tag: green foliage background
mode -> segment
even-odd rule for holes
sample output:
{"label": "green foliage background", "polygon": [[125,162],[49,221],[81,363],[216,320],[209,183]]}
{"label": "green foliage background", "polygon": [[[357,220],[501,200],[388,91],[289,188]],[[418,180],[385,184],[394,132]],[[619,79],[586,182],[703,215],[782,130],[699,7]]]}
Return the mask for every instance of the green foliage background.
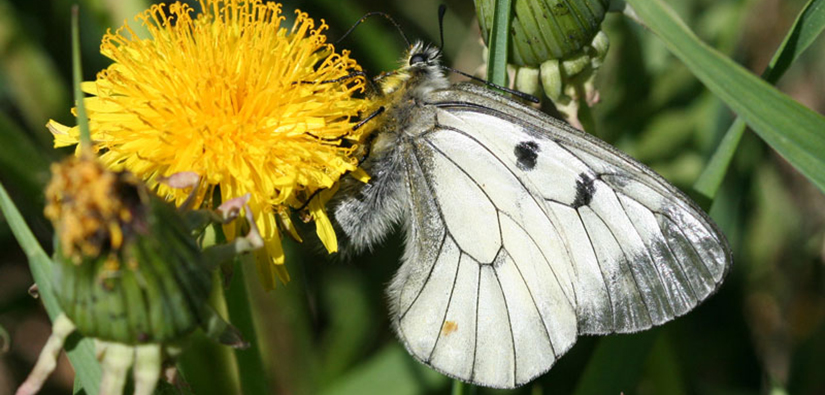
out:
{"label": "green foliage background", "polygon": [[[517,393],[705,394],[825,394],[825,195],[751,132],[746,132],[710,211],[735,248],[735,265],[719,293],[688,315],[662,327],[638,334],[582,339],[549,373]],[[293,282],[265,294],[251,270],[240,267],[225,297],[233,322],[248,333],[255,327],[255,350],[235,353],[195,335],[179,365],[194,394],[260,393],[333,394],[392,393],[504,392],[458,386],[410,358],[389,329],[383,289],[398,266],[402,245],[396,233],[376,252],[348,261],[327,257],[311,242],[287,245],[287,263]],[[605,24],[612,46],[598,81],[602,102],[593,109],[597,135],[649,165],[684,190],[690,191],[735,115],[668,51],[661,40],[623,15],[609,13]],[[0,178],[42,245],[51,246],[51,228],[42,215],[42,189],[47,179],[49,163],[70,153],[51,149],[51,138],[44,126],[49,117],[71,125],[70,1],[0,0]],[[668,2],[700,38],[756,74],[761,73],[807,1],[799,0],[672,0]],[[10,336],[10,350],[0,355],[0,394],[11,393],[26,376],[49,332],[49,322],[41,303],[25,293],[32,281],[27,260],[3,219],[0,223],[0,325]],[[284,3],[285,16],[296,7],[328,22],[333,41],[367,11],[386,11],[398,19],[408,36],[438,43],[437,1],[316,0]],[[109,63],[97,51],[104,30],[119,26],[149,4],[144,0],[81,0],[81,31],[85,81]],[[404,50],[402,41],[389,24],[379,18],[365,23],[338,47],[349,48],[371,76],[395,67]],[[484,63],[471,1],[447,1],[445,56],[447,65],[472,73]],[[777,87],[816,112],[825,112],[825,42],[820,38],[789,68]],[[74,375],[65,358],[43,393],[70,392]]]}

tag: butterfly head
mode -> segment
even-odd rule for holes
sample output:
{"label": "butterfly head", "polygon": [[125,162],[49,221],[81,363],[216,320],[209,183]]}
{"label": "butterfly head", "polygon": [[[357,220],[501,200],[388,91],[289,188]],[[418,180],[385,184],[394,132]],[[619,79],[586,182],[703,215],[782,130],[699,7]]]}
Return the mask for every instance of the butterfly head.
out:
{"label": "butterfly head", "polygon": [[411,46],[407,54],[405,65],[401,67],[404,68],[411,72],[415,70],[420,71],[425,71],[430,68],[435,68],[440,70],[440,62],[441,52],[440,48],[424,44],[423,42],[419,41]]}
{"label": "butterfly head", "polygon": [[395,71],[386,74],[379,78],[382,92],[386,95],[398,92],[403,92],[408,95],[418,96],[432,90],[446,88],[450,85],[444,74],[441,64],[441,51],[438,47],[427,45],[419,41],[412,45],[404,58],[400,67]]}

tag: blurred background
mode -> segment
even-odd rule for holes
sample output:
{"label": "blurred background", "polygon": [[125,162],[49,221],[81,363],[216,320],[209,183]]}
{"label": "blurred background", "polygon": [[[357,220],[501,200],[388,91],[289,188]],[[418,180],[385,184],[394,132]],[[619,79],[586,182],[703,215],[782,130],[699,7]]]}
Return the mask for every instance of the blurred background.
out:
{"label": "blurred background", "polygon": [[[746,133],[711,213],[729,238],[735,253],[735,264],[721,290],[693,312],[662,327],[634,335],[583,338],[550,372],[517,393],[590,393],[603,381],[612,394],[825,394],[825,196],[751,133]],[[244,283],[249,289],[265,371],[260,381],[277,394],[449,393],[453,382],[414,361],[390,332],[384,289],[397,267],[403,244],[396,233],[378,251],[346,261],[325,256],[315,243],[287,243],[287,266],[293,281],[265,293],[250,269]],[[734,117],[652,34],[620,15],[609,13],[604,25],[612,45],[597,82],[603,100],[593,109],[598,136],[649,165],[687,192]],[[70,0],[0,0],[0,178],[44,246],[51,246],[51,228],[42,215],[42,192],[51,162],[71,153],[53,148],[45,125],[49,118],[73,126],[70,75]],[[438,4],[449,5],[445,23],[445,64],[473,73],[482,65],[482,47],[472,1],[316,0],[283,2],[288,27],[296,7],[331,25],[328,34],[333,42],[367,11],[386,11],[398,20],[409,37],[438,43]],[[804,5],[804,0],[672,0],[668,1],[702,39],[759,75]],[[26,293],[32,282],[26,259],[0,216],[0,394],[10,394],[27,375],[50,332],[50,323],[41,304]],[[144,0],[80,0],[84,80],[90,80],[110,62],[99,53],[99,42],[106,29],[119,27],[125,20],[136,27],[133,17],[152,2]],[[239,391],[232,379],[237,370],[223,349],[195,334],[180,364],[194,394],[227,394]],[[350,49],[369,75],[394,69],[405,48],[402,40],[390,24],[378,17],[365,23],[337,47]],[[825,41],[821,37],[789,70],[779,83],[779,88],[813,110],[825,113]],[[65,356],[42,393],[67,393],[72,390],[73,372]],[[469,389],[483,394],[503,391]]]}

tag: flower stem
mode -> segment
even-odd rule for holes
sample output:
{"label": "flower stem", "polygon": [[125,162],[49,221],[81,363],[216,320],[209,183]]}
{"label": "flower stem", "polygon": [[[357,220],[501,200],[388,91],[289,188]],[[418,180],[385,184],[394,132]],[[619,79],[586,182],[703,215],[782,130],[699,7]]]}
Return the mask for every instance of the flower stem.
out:
{"label": "flower stem", "polygon": [[507,63],[510,23],[510,17],[512,9],[512,4],[511,0],[496,0],[493,24],[488,41],[489,55],[487,69],[487,81],[503,86],[507,86]]}
{"label": "flower stem", "polygon": [[82,79],[82,68],[80,51],[79,24],[79,7],[75,4],[72,8],[72,22],[71,26],[72,44],[72,66],[73,94],[77,109],[78,126],[80,131],[80,143],[83,150],[91,150],[91,142],[89,124],[85,108],[85,104],[83,98],[83,93],[80,86]]}
{"label": "flower stem", "polygon": [[457,379],[453,379],[451,395],[464,395],[465,391],[465,384]]}
{"label": "flower stem", "polygon": [[251,255],[245,255],[236,260],[235,272],[229,288],[226,292],[226,300],[230,321],[243,335],[246,341],[252,345],[248,349],[235,349],[235,356],[238,366],[239,377],[242,390],[245,395],[269,394],[269,379],[261,357],[260,343],[258,342],[252,312],[251,300],[247,287],[247,283],[245,279],[245,268],[250,267],[253,263],[246,259]]}
{"label": "flower stem", "polygon": [[[192,393],[240,393],[240,387],[234,355],[230,349],[201,334],[191,337],[187,343],[184,351],[180,356],[177,363],[179,374],[178,380],[182,380],[186,387],[191,386]],[[213,273],[213,284],[209,303],[221,316],[226,317],[227,307],[222,282],[218,274]],[[206,376],[210,380],[201,380]]]}

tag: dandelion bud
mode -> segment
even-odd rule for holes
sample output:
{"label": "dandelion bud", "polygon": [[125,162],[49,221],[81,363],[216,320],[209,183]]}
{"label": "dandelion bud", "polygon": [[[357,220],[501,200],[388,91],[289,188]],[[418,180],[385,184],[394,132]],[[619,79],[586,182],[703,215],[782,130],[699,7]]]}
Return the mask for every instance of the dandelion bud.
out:
{"label": "dandelion bud", "polygon": [[[609,44],[606,34],[599,29],[609,7],[610,0],[515,0],[511,23],[508,61],[517,66],[516,89],[532,94],[541,87],[549,98],[554,101],[561,112],[574,117],[580,97],[591,104],[598,96],[593,87],[595,72],[601,65],[606,55]],[[495,0],[475,0],[478,17],[484,39],[488,40],[493,18]]]}
{"label": "dandelion bud", "polygon": [[46,215],[54,224],[57,239],[56,248],[55,285],[56,295],[62,310],[83,335],[106,341],[128,344],[159,343],[177,339],[193,330],[207,319],[211,311],[207,303],[211,285],[210,273],[203,263],[202,254],[175,207],[152,194],[130,173],[109,171],[97,160],[84,155],[52,166],[53,178],[47,189]]}

